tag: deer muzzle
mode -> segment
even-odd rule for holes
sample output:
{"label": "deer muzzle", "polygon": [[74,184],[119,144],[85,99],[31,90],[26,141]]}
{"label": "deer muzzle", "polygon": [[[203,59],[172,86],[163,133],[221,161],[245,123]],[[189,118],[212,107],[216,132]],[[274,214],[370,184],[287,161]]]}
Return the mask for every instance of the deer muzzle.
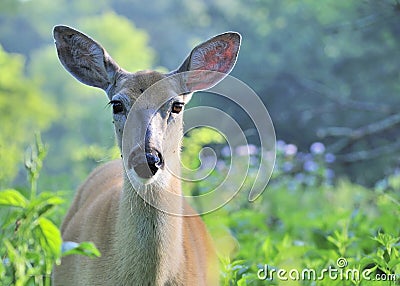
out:
{"label": "deer muzzle", "polygon": [[138,149],[133,151],[130,156],[129,161],[129,168],[134,170],[137,175],[141,178],[145,179],[149,179],[155,175],[159,170],[163,168],[164,164],[164,161],[161,153],[154,149],[144,151],[143,149]]}
{"label": "deer muzzle", "polygon": [[157,151],[156,150],[152,150],[152,152],[146,152],[145,156],[146,160],[146,162],[141,164],[137,164],[134,168],[135,172],[137,173],[139,177],[144,178],[150,178],[156,174],[159,169],[163,167],[163,162],[161,154]]}

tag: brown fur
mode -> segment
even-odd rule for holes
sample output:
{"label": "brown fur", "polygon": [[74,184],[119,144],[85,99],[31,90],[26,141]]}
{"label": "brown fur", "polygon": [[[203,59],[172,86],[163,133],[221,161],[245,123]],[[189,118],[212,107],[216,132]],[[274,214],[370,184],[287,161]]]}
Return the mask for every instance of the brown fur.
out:
{"label": "brown fur", "polygon": [[[83,185],[79,188],[71,207],[62,225],[63,240],[79,242],[86,241],[93,241],[103,255],[99,258],[92,259],[81,256],[74,255],[63,258],[62,265],[55,268],[55,285],[146,285],[146,284],[134,284],[130,281],[118,280],[119,276],[117,272],[121,266],[117,265],[114,249],[116,242],[116,228],[119,218],[119,207],[124,195],[122,190],[123,182],[123,171],[121,159],[103,165],[94,170]],[[182,246],[184,250],[182,258],[174,255],[174,260],[179,261],[179,269],[176,276],[168,277],[168,285],[218,285],[218,262],[213,248],[212,241],[200,217],[185,217],[176,219],[182,219],[183,227],[183,235]],[[132,248],[136,246],[126,242],[123,251],[130,251],[125,248]],[[167,273],[173,272],[169,265],[165,265]],[[160,285],[153,280],[149,279],[150,285]],[[135,260],[135,257],[131,257],[125,262],[129,268],[129,260]],[[150,212],[160,212],[148,206]],[[139,272],[141,281],[143,283],[145,277]],[[132,279],[132,274],[124,277]],[[130,224],[124,227],[135,227]]]}

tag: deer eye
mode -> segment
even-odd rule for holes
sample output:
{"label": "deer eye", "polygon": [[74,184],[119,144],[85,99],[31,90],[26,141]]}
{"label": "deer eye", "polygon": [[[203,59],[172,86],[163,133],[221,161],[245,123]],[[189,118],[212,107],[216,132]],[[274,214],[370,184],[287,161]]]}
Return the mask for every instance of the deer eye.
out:
{"label": "deer eye", "polygon": [[177,114],[181,112],[183,108],[184,104],[183,102],[174,102],[172,106],[172,113],[176,113]]}
{"label": "deer eye", "polygon": [[109,104],[111,104],[113,109],[113,113],[116,114],[120,113],[124,111],[124,108],[122,102],[117,100],[113,100],[109,102],[111,103]]}

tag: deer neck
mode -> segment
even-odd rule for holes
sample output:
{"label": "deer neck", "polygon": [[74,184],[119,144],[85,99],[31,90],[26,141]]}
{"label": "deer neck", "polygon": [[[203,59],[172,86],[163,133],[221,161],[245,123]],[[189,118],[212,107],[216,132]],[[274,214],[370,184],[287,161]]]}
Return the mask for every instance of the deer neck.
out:
{"label": "deer neck", "polygon": [[[182,227],[182,217],[165,213],[152,206],[141,197],[133,187],[125,174],[123,192],[121,198],[117,224],[116,229],[116,239],[117,267],[119,268],[114,270],[118,273],[118,285],[162,285],[167,281],[175,280],[179,275],[178,270],[183,262]],[[175,182],[168,182],[168,184],[158,184],[156,183],[146,187],[145,192],[153,201],[162,202],[165,198],[165,192],[181,193],[180,181],[175,178]],[[182,200],[177,200],[174,207],[178,208],[182,208]],[[165,186],[174,186],[174,190],[169,189]]]}

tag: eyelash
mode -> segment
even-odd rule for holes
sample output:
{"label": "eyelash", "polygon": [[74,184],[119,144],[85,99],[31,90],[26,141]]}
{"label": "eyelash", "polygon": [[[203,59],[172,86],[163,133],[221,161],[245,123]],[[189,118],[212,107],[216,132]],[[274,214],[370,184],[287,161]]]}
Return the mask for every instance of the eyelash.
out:
{"label": "eyelash", "polygon": [[124,108],[122,102],[117,100],[111,100],[108,104],[112,106],[113,110],[113,113],[116,114],[120,113],[124,111]]}

